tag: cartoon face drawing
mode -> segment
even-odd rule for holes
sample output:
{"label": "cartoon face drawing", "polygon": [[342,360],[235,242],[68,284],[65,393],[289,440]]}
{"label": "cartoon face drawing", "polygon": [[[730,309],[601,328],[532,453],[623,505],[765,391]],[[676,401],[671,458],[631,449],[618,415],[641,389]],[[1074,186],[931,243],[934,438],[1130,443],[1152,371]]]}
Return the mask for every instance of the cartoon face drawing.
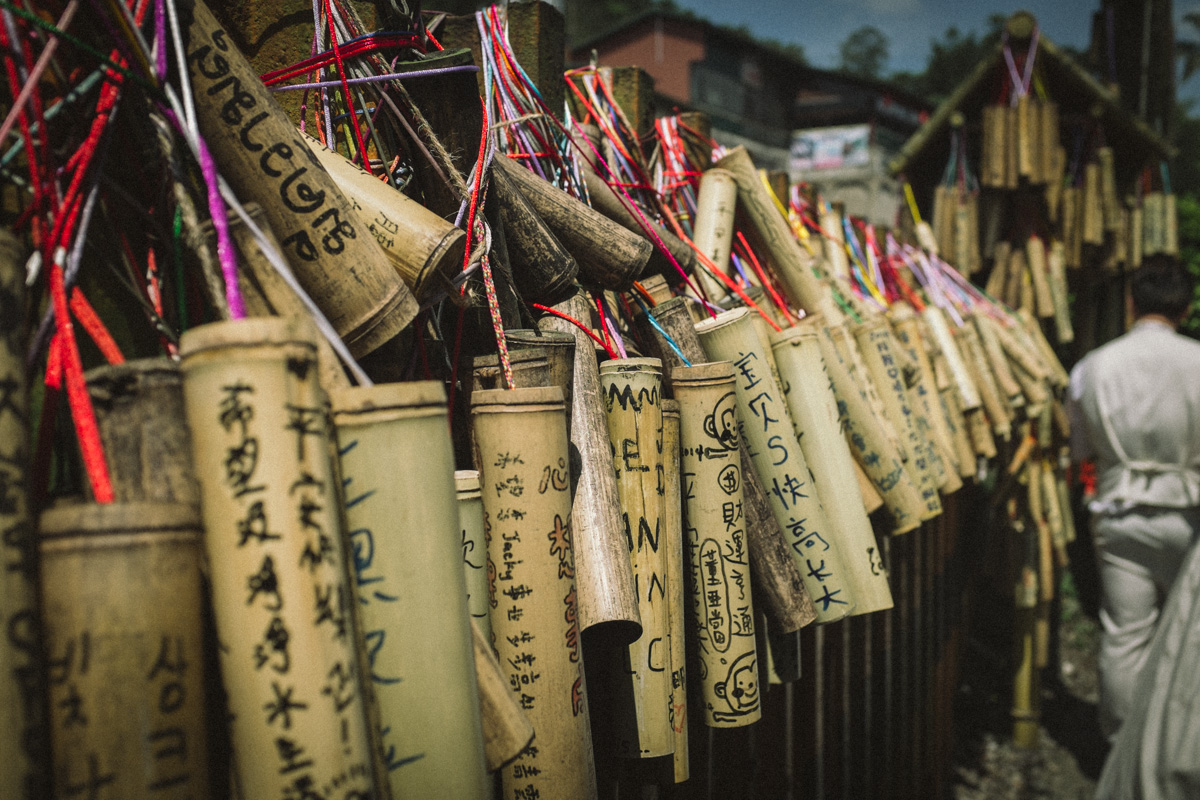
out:
{"label": "cartoon face drawing", "polygon": [[720,448],[707,448],[710,452],[731,451],[738,449],[738,435],[736,405],[736,396],[734,392],[729,392],[722,396],[714,408],[712,414],[706,415],[703,425],[706,434],[720,443]]}
{"label": "cartoon face drawing", "polygon": [[756,711],[759,706],[759,692],[756,653],[752,651],[739,656],[731,665],[725,680],[713,687],[716,695],[724,700],[729,705],[729,711],[713,711],[714,719],[720,721],[731,721]]}

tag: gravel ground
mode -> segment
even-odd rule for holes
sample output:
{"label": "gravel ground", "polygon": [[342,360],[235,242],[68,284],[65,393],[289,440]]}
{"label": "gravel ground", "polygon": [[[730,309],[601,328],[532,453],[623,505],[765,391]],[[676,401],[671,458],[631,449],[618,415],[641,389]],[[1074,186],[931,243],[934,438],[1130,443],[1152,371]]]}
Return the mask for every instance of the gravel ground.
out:
{"label": "gravel ground", "polygon": [[1045,669],[1042,678],[1042,709],[1039,742],[1035,748],[1018,748],[1012,744],[1010,643],[1004,639],[1011,635],[1011,619],[999,618],[1008,610],[1000,599],[979,603],[962,666],[961,682],[955,708],[958,736],[953,779],[954,800],[1090,800],[1107,750],[1096,723],[1098,626],[1095,619],[1083,610],[1069,572],[1061,582],[1057,649],[1058,663]]}

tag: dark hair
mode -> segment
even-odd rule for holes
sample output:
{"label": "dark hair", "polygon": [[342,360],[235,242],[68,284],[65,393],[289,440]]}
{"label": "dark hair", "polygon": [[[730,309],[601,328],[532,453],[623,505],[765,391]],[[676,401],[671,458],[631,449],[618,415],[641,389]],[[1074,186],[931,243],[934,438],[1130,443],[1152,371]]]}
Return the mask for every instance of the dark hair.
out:
{"label": "dark hair", "polygon": [[1131,294],[1136,316],[1158,314],[1173,320],[1180,319],[1187,311],[1193,296],[1192,281],[1176,259],[1169,257],[1151,257],[1132,275]]}

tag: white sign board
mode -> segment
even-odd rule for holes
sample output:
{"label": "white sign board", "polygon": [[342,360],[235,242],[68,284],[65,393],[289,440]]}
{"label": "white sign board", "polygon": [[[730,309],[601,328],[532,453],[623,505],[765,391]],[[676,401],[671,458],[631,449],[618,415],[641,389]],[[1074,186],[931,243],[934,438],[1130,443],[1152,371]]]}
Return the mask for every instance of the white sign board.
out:
{"label": "white sign board", "polygon": [[793,133],[790,149],[790,169],[791,173],[806,172],[867,165],[869,160],[870,126],[865,125],[841,126],[797,131]]}

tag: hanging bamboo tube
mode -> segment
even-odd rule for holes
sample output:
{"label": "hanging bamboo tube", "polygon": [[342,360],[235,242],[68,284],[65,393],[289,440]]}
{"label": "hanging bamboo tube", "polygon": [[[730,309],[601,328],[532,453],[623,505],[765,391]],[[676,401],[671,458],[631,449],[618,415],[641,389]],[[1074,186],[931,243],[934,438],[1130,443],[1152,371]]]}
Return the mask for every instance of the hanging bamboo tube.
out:
{"label": "hanging bamboo tube", "polygon": [[391,340],[414,319],[418,311],[416,301],[374,239],[361,230],[353,207],[323,166],[317,164],[288,117],[261,82],[248,61],[238,52],[203,0],[192,0],[182,8],[187,54],[199,128],[218,165],[238,196],[259,203],[283,247],[283,252],[301,285],[320,307],[356,358],[369,354]]}
{"label": "hanging bamboo tube", "polygon": [[478,686],[485,757],[488,772],[495,772],[513,761],[530,745],[534,737],[534,728],[502,670],[493,648],[475,620],[470,621],[476,678]]}
{"label": "hanging bamboo tube", "polygon": [[594,798],[596,792],[586,688],[584,681],[572,545],[570,479],[564,464],[569,450],[562,393],[555,386],[520,389],[480,391],[473,397],[472,412],[478,450],[485,519],[493,605],[491,622],[501,664],[536,732],[535,743],[502,771],[504,797]]}
{"label": "hanging bamboo tube", "polygon": [[662,495],[665,543],[667,562],[667,594],[669,614],[671,664],[670,721],[674,736],[673,768],[675,784],[683,782],[690,778],[686,652],[686,615],[687,593],[685,585],[681,477],[681,430],[680,403],[673,399],[662,399],[662,443],[664,491]]}
{"label": "hanging bamboo tube", "polygon": [[1119,204],[1117,193],[1113,149],[1106,146],[1098,149],[1096,153],[1099,182],[1099,188],[1104,226],[1105,231],[1115,233],[1120,223]]}
{"label": "hanging bamboo tube", "polygon": [[548,304],[560,302],[573,294],[579,269],[576,259],[560,242],[503,170],[494,170],[491,179],[494,186],[515,285],[525,302]]}
{"label": "hanging bamboo tube", "polygon": [[972,225],[971,207],[973,198],[968,194],[964,194],[956,204],[953,219],[953,248],[949,251],[955,259],[954,265],[962,275],[970,275],[978,258],[978,242],[977,231],[973,230]]}
{"label": "hanging bamboo tube", "polygon": [[[693,242],[699,252],[711,260],[716,268],[724,273],[728,273],[735,224],[734,223],[738,189],[733,174],[725,169],[713,168],[705,171],[701,178],[697,200],[696,218],[693,227]],[[719,302],[728,296],[728,291],[722,282],[708,276],[706,270],[700,269],[697,274],[711,302]]]}
{"label": "hanging bamboo tube", "polygon": [[1040,162],[1041,180],[1049,185],[1057,184],[1061,186],[1061,168],[1058,164],[1058,157],[1062,150],[1060,143],[1058,106],[1054,101],[1044,100],[1039,103],[1040,107],[1039,119],[1040,127],[1038,149],[1038,155]]}
{"label": "hanging bamboo tube", "polygon": [[1013,741],[1019,748],[1036,748],[1039,738],[1040,698],[1040,685],[1039,672],[1035,664],[1035,609],[1018,606],[1014,628],[1017,667],[1013,680]]}
{"label": "hanging bamboo tube", "polygon": [[993,435],[1007,441],[1012,436],[1009,406],[1005,403],[979,340],[976,330],[973,326],[965,325],[956,331],[965,362],[973,380],[979,389],[984,409],[990,421]]}
{"label": "hanging bamboo tube", "polygon": [[849,279],[850,275],[849,259],[846,250],[846,242],[844,230],[842,226],[842,214],[838,207],[823,202],[820,203],[819,218],[826,257],[831,274],[838,278]]}
{"label": "hanging bamboo tube", "polygon": [[975,479],[977,470],[977,454],[967,427],[967,422],[963,414],[957,393],[949,376],[949,371],[945,364],[945,357],[939,352],[934,352],[933,366],[937,390],[952,438],[954,451],[959,467],[959,475],[964,480]]}
{"label": "hanging bamboo tube", "polygon": [[451,281],[462,269],[466,239],[464,231],[343,157],[305,135],[304,141],[350,201],[355,210],[360,229],[365,229],[379,244],[389,261],[419,301],[425,301],[452,287]]}
{"label": "hanging bamboo tube", "polygon": [[1003,113],[1005,141],[1004,188],[1011,190],[1018,188],[1020,181],[1020,159],[1019,122],[1017,108],[1010,106],[1003,106]]}
{"label": "hanging bamboo tube", "polygon": [[1104,225],[1103,202],[1100,183],[1100,166],[1095,163],[1088,163],[1084,169],[1084,178],[1082,192],[1082,243],[1099,246],[1104,244]]}
{"label": "hanging bamboo tube", "polygon": [[1141,266],[1144,247],[1143,236],[1143,212],[1142,208],[1133,197],[1127,197],[1128,225],[1126,241],[1127,251],[1127,263],[1132,270]]}
{"label": "hanging bamboo tube", "polygon": [[820,320],[806,317],[799,325],[771,336],[787,404],[803,453],[811,467],[815,487],[849,576],[852,594],[856,599],[855,615],[891,608],[893,601],[876,542],[860,493],[853,489],[856,483],[853,458],[839,425],[837,404],[820,352]]}
{"label": "hanging bamboo tube", "polygon": [[1055,130],[1055,143],[1050,152],[1051,163],[1045,193],[1048,221],[1053,224],[1059,224],[1062,220],[1062,199],[1064,195],[1064,188],[1063,184],[1066,165],[1065,149],[1057,143],[1057,130]]}
{"label": "hanging bamboo tube", "polygon": [[[584,332],[565,320],[549,315],[539,321],[539,329],[571,335],[575,341],[569,432],[571,442],[580,459],[580,471],[573,499],[572,511],[576,582],[579,594],[580,630],[609,637],[614,645],[627,644],[637,639],[642,630],[629,555],[625,546],[624,531],[605,414],[605,403],[600,383],[594,343]],[[554,307],[559,311],[585,323],[591,318],[586,298],[579,295]]]}
{"label": "hanging bamboo tube", "polygon": [[[760,608],[765,611],[774,628],[784,633],[794,632],[815,620],[816,614],[781,528],[770,508],[766,493],[746,449],[746,443],[742,440],[740,450],[743,501],[752,577]],[[673,390],[674,369],[704,362],[706,357],[695,330],[685,297],[675,297],[654,307],[652,313],[659,327],[648,324],[645,312],[634,317],[648,341],[653,342],[663,363],[672,366],[663,380],[668,390]],[[674,345],[667,343],[667,336]]]}
{"label": "hanging bamboo tube", "polygon": [[649,240],[624,228],[507,157],[495,159],[493,163],[517,188],[557,238],[576,260],[584,282],[610,289],[626,290],[642,275],[654,249]]}
{"label": "hanging bamboo tube", "polygon": [[981,233],[980,226],[979,193],[975,191],[968,194],[966,199],[967,219],[966,231],[964,235],[969,259],[968,275],[974,275],[983,269],[983,255],[981,251],[980,240]]}
{"label": "hanging bamboo tube", "polygon": [[294,790],[297,781],[319,786],[335,781],[364,794],[377,791],[354,636],[354,610],[342,551],[323,395],[317,383],[315,334],[310,323],[300,318],[264,318],[215,323],[186,331],[181,340],[184,399],[206,531],[205,542],[217,631],[222,643],[221,671],[232,716],[231,729],[237,782],[244,798],[278,797]]}
{"label": "hanging bamboo tube", "polygon": [[1065,268],[1065,249],[1062,243],[1056,240],[1052,244],[1048,260],[1049,281],[1057,339],[1060,344],[1066,344],[1074,341],[1074,330],[1070,312],[1069,291]]}
{"label": "hanging bamboo tube", "polygon": [[1178,232],[1178,217],[1176,197],[1174,194],[1165,194],[1163,202],[1163,252],[1171,257],[1179,255]]}
{"label": "hanging bamboo tube", "polygon": [[946,363],[958,392],[962,408],[966,411],[979,407],[981,403],[978,390],[967,372],[962,355],[956,345],[943,313],[940,308],[930,305],[920,312],[939,350],[946,359]]}
{"label": "hanging bamboo tube", "polygon": [[732,149],[718,162],[717,166],[729,170],[737,181],[739,206],[746,214],[754,230],[766,249],[791,300],[810,312],[823,313],[831,320],[840,319],[840,313],[833,302],[831,294],[811,272],[813,257],[804,251],[792,232],[787,220],[780,214],[763,185],[746,150],[740,146]]}
{"label": "hanging bamboo tube", "polygon": [[6,531],[0,542],[0,628],[0,709],[0,797],[28,800],[50,796],[45,769],[48,755],[41,744],[47,740],[40,638],[37,609],[37,553],[28,495],[28,396],[24,358],[25,262],[19,240],[6,229],[0,231],[0,299],[5,311],[0,316],[0,531]]}
{"label": "hanging bamboo tube", "polygon": [[488,795],[478,694],[474,667],[454,476],[454,459],[449,435],[444,388],[437,382],[428,381],[349,388],[332,393],[333,421],[337,433],[350,543],[354,552],[355,593],[369,656],[367,667],[379,712],[382,746],[387,756],[387,778],[394,797],[443,795],[481,799]]}
{"label": "hanging bamboo tube", "polygon": [[852,382],[862,393],[867,402],[879,428],[888,439],[903,463],[910,457],[905,442],[901,437],[899,432],[891,422],[855,339],[848,323],[828,326],[823,330],[844,361]]}
{"label": "hanging bamboo tube", "polygon": [[847,362],[836,349],[831,336],[823,335],[818,341],[824,363],[836,396],[840,415],[839,422],[845,432],[855,458],[881,495],[893,519],[893,535],[907,533],[919,527],[924,506],[919,490],[904,468],[899,453],[872,410],[864,394],[852,376]]}
{"label": "hanging bamboo tube", "polygon": [[1035,235],[1028,239],[1026,245],[1026,256],[1034,291],[1037,317],[1045,319],[1053,318],[1055,313],[1047,263],[1047,255],[1045,246],[1041,238]]}
{"label": "hanging bamboo tube", "polygon": [[857,326],[854,332],[867,367],[883,401],[887,417],[900,435],[910,455],[907,466],[919,490],[924,508],[921,517],[922,521],[934,518],[942,512],[933,462],[935,455],[930,452],[928,441],[918,429],[913,417],[912,406],[905,383],[890,326],[884,317],[876,317]]}
{"label": "hanging bamboo tube", "polygon": [[709,359],[733,361],[738,377],[735,383],[738,417],[757,472],[767,492],[772,511],[784,531],[806,588],[816,607],[818,622],[830,622],[846,616],[854,609],[855,601],[837,544],[833,538],[822,507],[811,487],[809,466],[800,448],[780,388],[770,373],[766,356],[747,309],[734,309],[695,326]]}
{"label": "hanging bamboo tube", "polygon": [[993,259],[993,267],[985,286],[985,293],[991,297],[1003,300],[1007,279],[1011,250],[1011,243],[1003,240],[996,243]]}
{"label": "hanging bamboo tube", "polygon": [[1061,236],[1066,248],[1067,258],[1067,267],[1072,268],[1079,268],[1081,264],[1081,256],[1082,240],[1079,222],[1079,191],[1073,186],[1068,186],[1062,189],[1061,208]]}
{"label": "hanging bamboo tube", "polygon": [[982,154],[981,181],[984,186],[991,188],[1005,188],[1006,180],[1006,141],[1004,111],[1002,106],[984,106],[982,113]]}
{"label": "hanging bamboo tube", "polygon": [[1000,392],[1010,408],[1016,408],[1018,400],[1023,403],[1020,385],[1013,375],[993,327],[998,324],[982,310],[978,310],[971,315],[984,354],[995,378]]}
{"label": "hanging bamboo tube", "polygon": [[1050,384],[1060,389],[1065,389],[1069,383],[1069,375],[1043,333],[1042,328],[1032,316],[1018,311],[1017,318],[1022,325],[1013,329],[1026,343],[1025,347],[1039,354],[1042,362],[1048,368]]}
{"label": "hanging bamboo tube", "polygon": [[57,796],[68,797],[83,791],[123,798],[207,797],[210,781],[205,722],[205,695],[199,514],[195,506],[153,503],[64,506],[44,513],[39,523],[43,613],[48,661],[55,666],[50,675],[51,735]]}
{"label": "hanging bamboo tube", "polygon": [[734,366],[727,361],[675,368],[671,375],[680,405],[683,496],[690,581],[690,601],[695,624],[701,701],[705,724],[711,727],[738,727],[754,723],[761,717],[754,612],[744,520],[740,515],[743,477],[739,458],[740,440],[736,419]]}
{"label": "hanging bamboo tube", "polygon": [[[951,258],[954,251],[954,232],[953,197],[955,193],[955,188],[940,184],[934,188],[933,211],[931,218],[934,243],[937,247],[930,249],[925,242],[921,242],[932,255],[945,254],[945,258]],[[850,279],[848,274],[839,277]]]}
{"label": "hanging bamboo tube", "polygon": [[661,363],[656,359],[613,359],[600,364],[600,379],[606,406],[607,423],[643,633],[639,639],[628,646],[625,668],[610,676],[615,684],[608,687],[617,704],[612,710],[617,755],[628,757],[656,757],[673,753],[675,735],[670,721],[671,703],[670,614],[667,596],[670,590],[660,490],[664,490],[661,396]]}
{"label": "hanging bamboo tube", "polygon": [[490,602],[487,569],[487,544],[485,538],[481,489],[478,470],[460,470],[455,472],[457,503],[468,613],[490,646],[492,636],[490,622]]}
{"label": "hanging bamboo tube", "polygon": [[1028,279],[1028,263],[1024,247],[1016,247],[1010,254],[1005,286],[1000,298],[1005,304],[1014,307],[1021,303],[1022,289]]}
{"label": "hanging bamboo tube", "polygon": [[1118,210],[1119,223],[1113,234],[1112,259],[1115,264],[1129,264],[1129,243],[1128,239],[1129,223],[1129,210],[1122,206]]}
{"label": "hanging bamboo tube", "polygon": [[1018,98],[1015,113],[1017,156],[1017,171],[1019,176],[1026,179],[1031,183],[1040,183],[1040,174],[1037,147],[1035,143],[1039,131],[1037,105],[1028,94],[1023,94]]}
{"label": "hanging bamboo tube", "polygon": [[[541,350],[545,355],[549,369],[547,385],[559,387],[563,392],[565,403],[568,409],[572,408],[576,341],[572,334],[555,331],[541,331],[534,329],[511,329],[505,331],[505,338],[511,351],[535,348]],[[568,418],[568,436],[571,430],[569,413]]]}
{"label": "hanging bamboo tube", "polygon": [[1148,192],[1143,199],[1142,213],[1143,243],[1142,251],[1144,256],[1155,255],[1164,251],[1165,245],[1164,207],[1165,203],[1163,194],[1159,192]]}

